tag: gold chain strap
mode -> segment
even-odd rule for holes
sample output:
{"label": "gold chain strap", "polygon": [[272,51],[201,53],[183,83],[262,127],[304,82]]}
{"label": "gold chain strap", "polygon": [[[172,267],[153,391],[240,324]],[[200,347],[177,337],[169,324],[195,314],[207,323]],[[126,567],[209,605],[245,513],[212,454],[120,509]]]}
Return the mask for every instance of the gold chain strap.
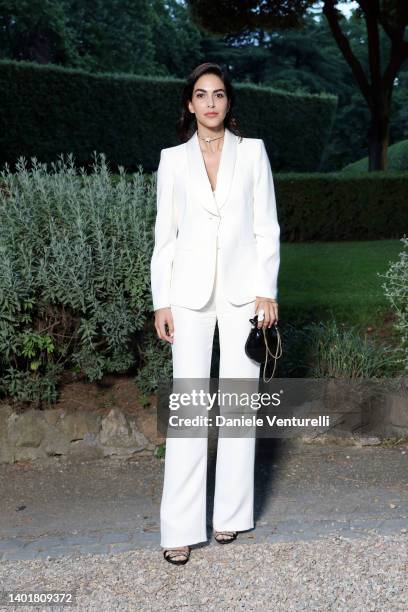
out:
{"label": "gold chain strap", "polygon": [[[277,361],[282,355],[282,346],[281,337],[279,332],[278,327],[276,327],[277,337],[277,348],[276,355],[273,355],[269,348],[267,340],[266,331],[263,327],[263,333],[265,342],[266,350],[265,362],[263,372],[263,379],[266,384],[271,380],[274,375],[276,367]],[[265,380],[265,374],[267,363],[268,357],[269,353],[275,360],[273,371],[271,377],[267,380]]]}

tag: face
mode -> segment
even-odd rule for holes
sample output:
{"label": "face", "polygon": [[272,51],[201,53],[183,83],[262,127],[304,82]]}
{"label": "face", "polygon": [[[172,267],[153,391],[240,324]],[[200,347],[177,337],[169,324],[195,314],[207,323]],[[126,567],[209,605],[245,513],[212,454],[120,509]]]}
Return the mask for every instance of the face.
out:
{"label": "face", "polygon": [[188,107],[190,111],[196,115],[198,128],[201,125],[210,128],[216,128],[222,124],[230,106],[223,81],[216,74],[204,74],[195,82],[191,101],[188,102]]}

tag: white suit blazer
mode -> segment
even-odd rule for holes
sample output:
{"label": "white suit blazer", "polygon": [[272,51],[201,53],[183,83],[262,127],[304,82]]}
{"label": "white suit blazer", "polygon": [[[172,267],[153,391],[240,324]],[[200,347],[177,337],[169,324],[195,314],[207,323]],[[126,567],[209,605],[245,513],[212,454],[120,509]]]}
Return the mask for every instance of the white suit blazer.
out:
{"label": "white suit blazer", "polygon": [[215,194],[212,190],[196,131],[188,141],[182,144],[162,149],[157,174],[157,212],[154,233],[155,241],[151,262],[151,286],[154,310],[174,304],[198,310],[210,299],[214,283],[217,248],[222,250],[222,277],[225,283],[224,290],[230,303],[238,305],[255,301],[256,297],[277,298],[277,283],[280,260],[280,227],[278,222],[273,177],[263,139],[240,138],[226,128],[219,166]]}

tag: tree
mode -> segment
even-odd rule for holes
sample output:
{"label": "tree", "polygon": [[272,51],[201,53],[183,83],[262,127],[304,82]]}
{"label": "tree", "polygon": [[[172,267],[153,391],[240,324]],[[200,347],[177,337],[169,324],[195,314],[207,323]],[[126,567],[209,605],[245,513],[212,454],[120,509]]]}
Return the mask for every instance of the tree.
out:
{"label": "tree", "polygon": [[203,54],[201,48],[201,36],[199,30],[191,21],[188,10],[176,0],[150,0],[155,17],[152,33],[154,42],[156,63],[160,68],[160,72],[156,71],[156,74],[168,75],[182,78],[202,60]]}
{"label": "tree", "polygon": [[65,67],[81,68],[93,72],[122,72],[138,74],[182,76],[202,59],[201,35],[195,25],[190,22],[188,9],[176,0],[69,0],[0,0],[0,58],[32,61],[43,64],[58,64]]}
{"label": "tree", "polygon": [[134,74],[156,74],[155,49],[152,30],[155,17],[150,0],[88,0],[84,2],[80,0],[63,0],[66,7],[67,23],[70,29],[74,34],[74,43],[78,58],[75,65],[93,72],[130,72]]}
{"label": "tree", "polygon": [[62,1],[51,2],[47,0],[0,0],[0,57],[9,59],[34,61],[42,64],[53,63],[65,65],[69,63],[75,54],[71,46],[72,41],[70,33],[67,27],[64,5]]}
{"label": "tree", "polygon": [[[387,152],[393,89],[400,69],[408,57],[408,42],[404,39],[406,27],[408,23],[408,2],[404,0],[357,0],[358,7],[354,13],[354,17],[365,21],[367,33],[367,71],[353,48],[353,42],[348,39],[341,27],[346,18],[338,8],[338,0],[247,0],[243,2],[236,0],[225,0],[219,3],[214,3],[203,0],[188,0],[193,20],[203,29],[218,34],[248,33],[258,29],[273,30],[291,27],[297,29],[301,29],[306,15],[310,10],[321,8],[337,45],[350,68],[370,113],[370,122],[368,130],[369,170],[382,170],[387,168]],[[384,61],[384,50],[381,43],[385,38],[388,56]]]}

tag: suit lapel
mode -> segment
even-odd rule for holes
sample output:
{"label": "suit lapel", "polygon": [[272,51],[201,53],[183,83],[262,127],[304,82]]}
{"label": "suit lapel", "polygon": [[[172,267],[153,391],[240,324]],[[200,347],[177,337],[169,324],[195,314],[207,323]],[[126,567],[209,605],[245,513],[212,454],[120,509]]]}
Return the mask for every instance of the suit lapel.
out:
{"label": "suit lapel", "polygon": [[225,127],[224,141],[219,164],[215,197],[212,191],[211,184],[208,177],[203,156],[200,147],[200,142],[196,131],[186,143],[188,164],[189,180],[191,193],[195,195],[205,209],[214,214],[219,214],[219,210],[226,204],[231,186],[234,172],[236,157],[236,149],[238,137]]}

